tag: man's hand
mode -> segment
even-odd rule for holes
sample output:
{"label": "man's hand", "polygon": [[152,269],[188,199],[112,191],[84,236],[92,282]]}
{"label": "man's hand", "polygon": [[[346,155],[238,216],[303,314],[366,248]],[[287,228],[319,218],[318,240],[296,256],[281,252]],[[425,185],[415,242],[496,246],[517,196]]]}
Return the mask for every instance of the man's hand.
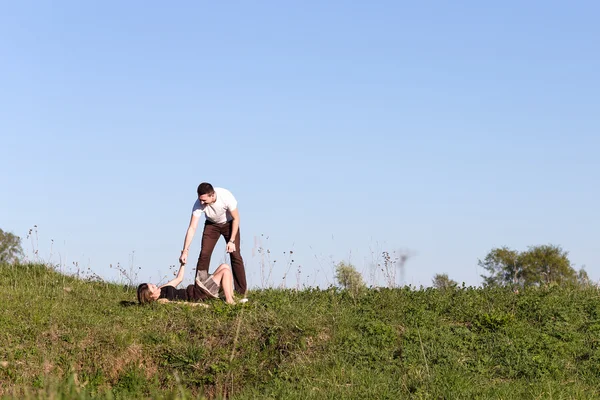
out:
{"label": "man's hand", "polygon": [[184,265],[186,264],[188,252],[186,251],[182,251],[181,255],[179,259],[180,264]]}
{"label": "man's hand", "polygon": [[228,242],[227,245],[226,249],[228,253],[231,253],[236,251],[236,248],[235,243],[231,242]]}

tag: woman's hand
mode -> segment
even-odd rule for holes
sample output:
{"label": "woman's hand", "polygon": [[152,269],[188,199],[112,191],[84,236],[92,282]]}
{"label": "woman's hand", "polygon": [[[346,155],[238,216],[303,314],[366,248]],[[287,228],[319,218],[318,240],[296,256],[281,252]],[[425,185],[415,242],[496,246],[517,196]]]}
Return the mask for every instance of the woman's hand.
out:
{"label": "woman's hand", "polygon": [[185,265],[187,260],[187,256],[188,254],[187,250],[183,250],[179,259],[180,264]]}
{"label": "woman's hand", "polygon": [[181,263],[180,266],[179,270],[175,278],[167,283],[161,286],[161,288],[166,286],[170,286],[177,287],[183,280],[185,272],[185,264]]}

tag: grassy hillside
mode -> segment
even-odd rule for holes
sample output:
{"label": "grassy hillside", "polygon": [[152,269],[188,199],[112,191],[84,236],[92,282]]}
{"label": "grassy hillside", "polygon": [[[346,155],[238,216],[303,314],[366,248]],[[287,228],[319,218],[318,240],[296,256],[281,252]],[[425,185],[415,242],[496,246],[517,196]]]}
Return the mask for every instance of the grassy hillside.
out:
{"label": "grassy hillside", "polygon": [[210,301],[210,309],[180,304],[126,305],[135,299],[135,289],[107,283],[76,280],[40,265],[14,266],[0,265],[0,396],[11,398],[203,398],[368,399],[429,398],[441,399],[506,398],[598,398],[600,389],[600,303],[597,288],[556,287],[532,289],[516,294],[504,289],[417,290],[413,288],[370,290],[355,298],[341,290],[253,290],[246,305],[228,306],[220,301]]}

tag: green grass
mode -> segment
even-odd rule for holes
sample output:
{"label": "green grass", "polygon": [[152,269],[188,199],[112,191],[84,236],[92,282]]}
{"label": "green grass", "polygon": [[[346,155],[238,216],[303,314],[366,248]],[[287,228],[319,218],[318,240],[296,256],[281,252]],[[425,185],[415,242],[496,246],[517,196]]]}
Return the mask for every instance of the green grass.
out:
{"label": "green grass", "polygon": [[559,287],[531,289],[515,294],[507,289],[458,288],[444,291],[412,288],[368,290],[355,296],[335,288],[324,290],[256,290],[249,293],[250,303],[230,307],[221,301],[211,301],[209,309],[181,304],[126,305],[135,300],[135,289],[116,284],[78,280],[40,265],[0,266],[0,398],[129,398],[342,399],[353,398],[399,399],[513,399],[517,398],[568,399],[597,398],[600,391],[600,297],[597,288]]}

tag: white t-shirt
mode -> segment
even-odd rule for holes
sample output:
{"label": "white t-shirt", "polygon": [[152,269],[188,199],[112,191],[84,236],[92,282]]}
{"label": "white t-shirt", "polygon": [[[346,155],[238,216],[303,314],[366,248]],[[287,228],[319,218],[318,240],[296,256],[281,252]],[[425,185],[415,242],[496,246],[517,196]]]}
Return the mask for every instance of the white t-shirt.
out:
{"label": "white t-shirt", "polygon": [[216,223],[223,223],[233,220],[230,211],[237,209],[237,201],[231,192],[223,188],[214,188],[216,195],[216,200],[213,204],[207,205],[202,205],[199,199],[196,200],[193,207],[192,214],[195,216],[200,216],[203,212],[207,220]]}

